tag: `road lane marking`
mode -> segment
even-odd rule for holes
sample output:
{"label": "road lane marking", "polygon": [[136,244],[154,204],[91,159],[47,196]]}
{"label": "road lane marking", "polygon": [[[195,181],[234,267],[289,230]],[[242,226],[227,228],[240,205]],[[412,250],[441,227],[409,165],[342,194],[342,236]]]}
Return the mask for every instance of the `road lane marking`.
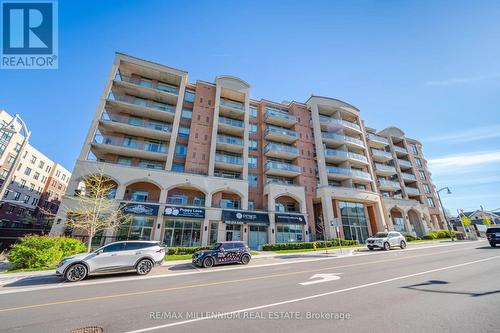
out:
{"label": "road lane marking", "polygon": [[[96,281],[86,281],[75,283],[71,283],[61,282],[54,285],[24,288],[6,287],[11,289],[3,290],[0,289],[0,295],[7,294],[36,291],[41,290],[46,290],[58,288],[65,288],[80,287],[103,284],[134,281],[153,279],[175,277],[198,274],[203,274],[223,272],[235,270],[250,269],[265,267],[312,262],[337,259],[351,258],[354,256],[343,256],[341,257],[325,257],[290,261],[246,266],[228,267],[205,270],[200,270],[178,273],[170,273],[154,275],[112,278]],[[396,252],[389,251],[373,252],[360,253],[355,255],[355,257],[390,254],[399,253],[405,253],[409,251],[413,251],[444,247],[460,245],[469,245],[472,243],[448,243],[446,244],[433,245],[411,248],[407,248],[402,252],[400,250]],[[47,275],[46,277],[51,277],[51,275]]]}
{"label": "road lane marking", "polygon": [[309,279],[313,281],[311,281],[303,282],[298,284],[305,286],[320,283],[332,281],[340,279],[340,278],[339,274],[343,274],[341,273],[329,273],[325,274],[316,274],[312,275]]}
{"label": "road lane marking", "polygon": [[[132,296],[144,295],[154,293],[167,292],[180,290],[229,284],[243,282],[262,280],[278,277],[288,276],[332,270],[336,270],[340,268],[356,267],[359,266],[384,263],[409,259],[437,255],[434,253],[429,253],[427,254],[423,254],[405,257],[381,260],[337,266],[333,266],[306,270],[283,273],[264,275],[239,279],[218,281],[201,284],[183,285],[175,287],[164,288],[141,291],[116,294],[75,299],[57,301],[45,303],[27,305],[23,306],[0,309],[0,313],[33,308],[45,307],[58,305],[100,300]],[[441,254],[461,251],[458,249],[439,252]]]}
{"label": "road lane marking", "polygon": [[147,332],[160,329],[188,324],[201,321],[223,317],[227,317],[239,313],[259,310],[271,307],[304,301],[336,294],[378,285],[391,282],[427,274],[451,269],[465,266],[500,258],[500,256],[495,256],[487,258],[463,263],[435,269],[420,272],[374,282],[369,283],[332,291],[299,298],[292,299],[279,302],[262,305],[233,311],[230,311],[209,316],[171,323],[132,331],[124,332],[127,333],[138,333]]}

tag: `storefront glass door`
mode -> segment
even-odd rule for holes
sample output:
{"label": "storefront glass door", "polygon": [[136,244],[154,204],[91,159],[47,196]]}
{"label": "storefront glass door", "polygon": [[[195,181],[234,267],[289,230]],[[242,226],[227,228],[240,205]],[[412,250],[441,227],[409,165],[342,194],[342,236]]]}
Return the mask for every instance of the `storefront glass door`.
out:
{"label": "storefront glass door", "polygon": [[226,224],[226,241],[240,241],[241,239],[241,225],[236,225]]}
{"label": "storefront glass door", "polygon": [[268,241],[267,227],[265,226],[250,226],[249,241],[249,247],[254,250],[261,250],[263,244],[266,244]]}

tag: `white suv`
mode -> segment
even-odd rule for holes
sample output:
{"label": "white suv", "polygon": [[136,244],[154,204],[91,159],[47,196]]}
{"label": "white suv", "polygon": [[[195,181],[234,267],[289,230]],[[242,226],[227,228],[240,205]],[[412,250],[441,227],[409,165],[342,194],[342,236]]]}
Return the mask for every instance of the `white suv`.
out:
{"label": "white suv", "polygon": [[389,232],[380,232],[369,238],[365,241],[369,250],[374,250],[372,249],[378,248],[386,250],[390,250],[393,247],[399,247],[402,249],[406,249],[406,240],[404,236],[398,232],[393,231]]}
{"label": "white suv", "polygon": [[144,275],[149,273],[155,265],[161,265],[164,259],[165,253],[165,248],[156,241],[122,241],[108,244],[91,253],[83,253],[64,258],[60,262],[56,270],[56,275],[63,276],[67,281],[72,282],[79,281],[90,275],[117,273],[135,271],[140,275]]}

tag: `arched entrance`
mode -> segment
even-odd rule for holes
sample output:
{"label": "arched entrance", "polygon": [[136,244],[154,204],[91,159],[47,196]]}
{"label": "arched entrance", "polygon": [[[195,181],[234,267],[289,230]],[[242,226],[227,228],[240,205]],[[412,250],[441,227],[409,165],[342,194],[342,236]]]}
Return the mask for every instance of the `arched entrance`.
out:
{"label": "arched entrance", "polygon": [[414,230],[417,237],[421,237],[425,235],[425,231],[422,222],[418,213],[413,210],[409,210],[411,211],[408,211],[408,215],[409,221]]}
{"label": "arched entrance", "polygon": [[404,232],[408,232],[405,221],[404,216],[404,212],[395,207],[390,210],[390,213],[393,225],[395,231]]}

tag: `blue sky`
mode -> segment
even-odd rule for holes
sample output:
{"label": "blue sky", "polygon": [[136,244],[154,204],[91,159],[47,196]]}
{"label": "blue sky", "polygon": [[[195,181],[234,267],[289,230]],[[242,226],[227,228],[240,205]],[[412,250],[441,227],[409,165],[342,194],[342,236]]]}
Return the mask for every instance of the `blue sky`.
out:
{"label": "blue sky", "polygon": [[458,208],[473,210],[482,205],[487,209],[500,208],[500,52],[500,1],[184,1],[89,1],[59,0],[59,70],[0,71],[0,107],[11,113],[20,113],[33,132],[31,142],[39,149],[71,170],[80,150],[116,51],[122,52],[189,71],[190,82],[197,79],[212,81],[219,74],[232,74],[252,84],[252,97],[259,99],[305,101],[311,93],[339,98],[360,107],[366,125],[380,129],[392,125],[402,128],[407,135],[422,141],[437,186],[449,186],[454,193],[443,197],[445,206],[455,213]]}

